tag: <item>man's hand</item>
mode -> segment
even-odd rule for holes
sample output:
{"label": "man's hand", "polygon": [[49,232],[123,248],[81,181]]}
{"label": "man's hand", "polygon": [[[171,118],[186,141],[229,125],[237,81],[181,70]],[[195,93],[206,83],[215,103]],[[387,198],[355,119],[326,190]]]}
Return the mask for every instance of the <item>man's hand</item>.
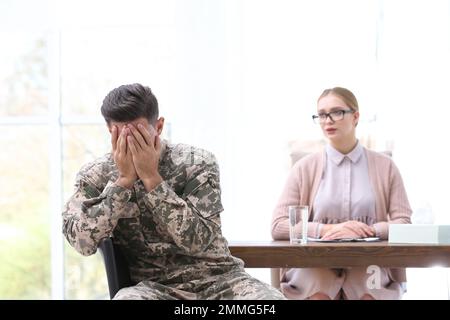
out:
{"label": "man's hand", "polygon": [[144,184],[145,188],[149,192],[155,188],[158,184],[162,182],[162,178],[159,174],[158,169],[159,160],[161,152],[161,146],[160,139],[155,130],[151,127],[152,132],[150,132],[139,123],[136,127],[132,125],[127,125],[127,131],[131,133],[127,138],[129,149],[131,152],[134,165],[137,174]]}
{"label": "man's hand", "polygon": [[375,236],[375,229],[361,222],[351,220],[341,223],[333,225],[327,225],[330,226],[327,231],[326,229],[322,239],[325,240],[332,240],[346,238],[358,238],[371,237]]}
{"label": "man's hand", "polygon": [[112,144],[114,161],[118,169],[119,173],[119,177],[116,182],[116,184],[129,189],[133,186],[134,183],[137,179],[137,174],[135,168],[133,164],[132,155],[127,146],[126,131],[124,126],[119,134],[118,127],[113,125],[111,132],[111,142]]}

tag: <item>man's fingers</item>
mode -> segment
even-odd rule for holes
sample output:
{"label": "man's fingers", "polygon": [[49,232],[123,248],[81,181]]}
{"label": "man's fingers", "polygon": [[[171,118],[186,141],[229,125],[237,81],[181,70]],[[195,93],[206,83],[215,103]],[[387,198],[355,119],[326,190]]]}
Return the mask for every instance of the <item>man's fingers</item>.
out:
{"label": "man's fingers", "polygon": [[131,125],[129,127],[130,132],[133,136],[136,143],[136,148],[138,148],[138,147],[142,149],[143,148],[148,144],[142,135],[139,130],[137,130],[135,126]]}
{"label": "man's fingers", "polygon": [[114,151],[116,150],[117,146],[118,133],[118,129],[117,126],[113,125],[111,131],[111,142],[113,150]]}
{"label": "man's fingers", "polygon": [[138,152],[136,146],[135,141],[133,137],[129,135],[127,138],[128,146],[130,150],[133,157],[136,156]]}
{"label": "man's fingers", "polygon": [[125,157],[126,153],[126,134],[125,127],[123,127],[121,131],[120,135],[118,139],[118,145],[119,153],[123,154]]}
{"label": "man's fingers", "polygon": [[[152,134],[150,134],[149,130],[146,129],[142,124],[138,124],[137,127],[138,130],[142,136],[148,146],[150,146],[154,147],[154,140],[152,136]],[[151,125],[150,128],[152,128]]]}
{"label": "man's fingers", "polygon": [[122,139],[122,135],[121,132],[118,132],[117,136],[118,135],[116,142],[116,152],[120,152],[120,147]]}

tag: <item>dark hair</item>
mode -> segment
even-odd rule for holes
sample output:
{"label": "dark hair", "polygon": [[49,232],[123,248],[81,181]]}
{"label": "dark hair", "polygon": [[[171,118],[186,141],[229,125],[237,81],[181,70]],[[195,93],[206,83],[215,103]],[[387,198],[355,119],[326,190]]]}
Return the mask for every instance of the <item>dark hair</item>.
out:
{"label": "dark hair", "polygon": [[357,100],[354,94],[349,90],[345,88],[339,87],[335,87],[333,88],[324,90],[323,92],[318,99],[318,101],[324,97],[330,94],[333,94],[341,98],[346,105],[354,111],[359,111],[359,108]]}
{"label": "dark hair", "polygon": [[146,118],[152,125],[158,118],[159,111],[158,108],[158,103],[156,98],[149,87],[136,83],[134,84],[123,85],[110,91],[104,99],[101,108],[101,112],[105,120],[108,124],[112,121],[121,122],[126,122],[135,120],[142,117]]}

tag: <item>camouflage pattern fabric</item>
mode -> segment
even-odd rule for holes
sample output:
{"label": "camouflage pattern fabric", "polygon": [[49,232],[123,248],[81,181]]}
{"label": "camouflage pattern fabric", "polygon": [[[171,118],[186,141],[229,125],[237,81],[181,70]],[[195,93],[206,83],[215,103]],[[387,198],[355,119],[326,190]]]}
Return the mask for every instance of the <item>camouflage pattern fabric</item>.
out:
{"label": "camouflage pattern fabric", "polygon": [[254,300],[272,300],[285,299],[281,292],[270,286],[252,277],[243,271],[234,271],[219,275],[211,276],[204,279],[189,281],[181,284],[169,285],[163,285],[159,283],[148,281],[143,281],[135,286],[121,289],[114,298],[116,300],[137,300],[160,299],[168,300],[177,299],[184,299],[188,300],[200,299],[204,300],[231,299]]}
{"label": "camouflage pattern fabric", "polygon": [[106,237],[113,237],[113,241],[119,244],[128,262],[132,281],[138,285],[120,290],[115,297],[119,299],[167,299],[171,298],[192,299],[283,299],[283,295],[277,290],[249,276],[244,270],[242,260],[231,256],[226,239],[222,236],[220,214],[223,210],[221,196],[218,165],[214,155],[207,151],[182,144],[172,145],[162,140],[162,149],[159,165],[159,172],[164,181],[157,186],[150,193],[146,191],[142,182],[138,179],[131,190],[114,184],[118,177],[118,170],[110,153],[84,166],[77,175],[74,193],[65,206],[63,213],[63,233],[70,244],[79,252],[84,255],[94,254],[100,241]]}

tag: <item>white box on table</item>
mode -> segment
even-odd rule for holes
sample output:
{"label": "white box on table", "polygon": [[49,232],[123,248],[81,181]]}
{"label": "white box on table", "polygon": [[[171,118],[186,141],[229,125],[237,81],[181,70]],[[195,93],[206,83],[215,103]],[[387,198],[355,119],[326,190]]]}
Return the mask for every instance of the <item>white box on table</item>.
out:
{"label": "white box on table", "polygon": [[389,243],[403,243],[426,244],[450,244],[450,225],[419,224],[389,224]]}

